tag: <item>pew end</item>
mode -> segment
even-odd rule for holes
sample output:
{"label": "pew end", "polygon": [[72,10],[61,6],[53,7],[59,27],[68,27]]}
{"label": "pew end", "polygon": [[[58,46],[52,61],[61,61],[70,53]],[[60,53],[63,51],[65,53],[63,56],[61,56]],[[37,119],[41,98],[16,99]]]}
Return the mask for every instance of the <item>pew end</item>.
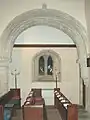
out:
{"label": "pew end", "polygon": [[54,89],[54,104],[57,109],[58,109],[61,116],[62,120],[78,120],[78,112],[77,105],[76,104],[72,104],[60,91],[59,89]]}
{"label": "pew end", "polygon": [[23,120],[38,120],[36,119],[43,120],[47,120],[47,118],[45,106],[45,102],[43,98],[42,97],[42,93],[41,95],[42,89],[33,89],[35,88],[31,89],[31,90],[28,95],[25,102],[24,101],[24,105],[22,107],[23,116]]}
{"label": "pew end", "polygon": [[78,114],[77,105],[75,104],[70,104],[72,105],[68,105],[67,110],[68,108],[67,120],[78,120]]}

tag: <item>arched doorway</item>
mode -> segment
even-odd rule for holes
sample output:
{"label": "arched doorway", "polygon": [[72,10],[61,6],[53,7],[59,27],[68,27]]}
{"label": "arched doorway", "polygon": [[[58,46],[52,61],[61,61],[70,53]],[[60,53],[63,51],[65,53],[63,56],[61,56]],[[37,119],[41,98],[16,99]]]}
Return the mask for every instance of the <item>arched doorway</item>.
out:
{"label": "arched doorway", "polygon": [[[86,32],[84,28],[81,24],[81,23],[71,16],[67,14],[60,11],[51,9],[47,9],[47,6],[43,6],[42,9],[37,9],[29,11],[18,16],[12,20],[4,31],[0,39],[0,49],[1,65],[6,67],[7,65],[8,67],[9,62],[11,59],[13,47],[14,43],[16,39],[20,34],[20,33],[29,28],[33,26],[40,25],[44,25],[53,27],[62,31],[65,33],[73,40],[77,47],[78,59],[80,64],[81,70],[81,76],[84,81],[88,80],[87,65],[87,57],[89,53],[89,50],[87,37]],[[6,80],[7,82],[7,78],[5,78]],[[6,88],[8,87],[6,84]],[[6,73],[7,75],[7,72]]]}

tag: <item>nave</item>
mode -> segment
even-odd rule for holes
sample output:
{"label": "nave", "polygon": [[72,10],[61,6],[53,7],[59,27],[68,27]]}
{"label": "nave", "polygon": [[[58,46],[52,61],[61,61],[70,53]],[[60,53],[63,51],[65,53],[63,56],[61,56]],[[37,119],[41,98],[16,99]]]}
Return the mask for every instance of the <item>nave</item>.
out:
{"label": "nave", "polygon": [[42,89],[38,89],[32,88],[29,92],[24,103],[21,108],[21,100],[20,89],[9,89],[11,90],[0,98],[0,120],[90,120],[90,114],[85,110],[83,106],[80,106],[72,103],[61,93],[60,88],[54,88],[54,92],[53,90],[54,96],[54,105],[50,105],[50,106],[45,105],[45,101],[43,97],[42,96]]}

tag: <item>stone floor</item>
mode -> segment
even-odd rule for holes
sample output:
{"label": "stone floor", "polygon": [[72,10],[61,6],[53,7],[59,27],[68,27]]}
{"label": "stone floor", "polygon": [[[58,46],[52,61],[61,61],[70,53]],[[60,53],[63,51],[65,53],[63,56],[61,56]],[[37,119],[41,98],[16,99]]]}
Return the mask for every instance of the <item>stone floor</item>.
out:
{"label": "stone floor", "polygon": [[78,120],[90,120],[90,113],[87,112],[89,111],[87,111],[83,108],[79,108],[78,111]]}
{"label": "stone floor", "polygon": [[13,116],[12,119],[13,120],[23,120],[22,114],[22,110],[17,110],[16,113],[17,114]]}
{"label": "stone floor", "polygon": [[62,120],[60,115],[58,109],[54,108],[46,108],[47,116],[47,120]]}
{"label": "stone floor", "polygon": [[[62,120],[58,111],[58,110],[53,107],[54,108],[46,108],[47,116],[47,120]],[[90,115],[86,110],[85,112],[84,108],[79,108],[78,111],[78,120],[90,120]],[[12,120],[23,120],[22,114],[22,110],[18,110],[17,109],[16,114],[17,115],[13,116]]]}

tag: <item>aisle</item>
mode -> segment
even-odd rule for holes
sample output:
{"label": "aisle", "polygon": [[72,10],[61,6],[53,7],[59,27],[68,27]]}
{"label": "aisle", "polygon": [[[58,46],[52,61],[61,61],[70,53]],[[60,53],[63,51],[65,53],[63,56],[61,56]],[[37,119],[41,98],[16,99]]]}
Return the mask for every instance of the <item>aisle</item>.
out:
{"label": "aisle", "polygon": [[82,108],[78,108],[78,120],[90,120],[90,113],[83,108],[81,107]]}
{"label": "aisle", "polygon": [[12,119],[10,120],[23,120],[22,111],[21,109],[16,111],[16,115],[12,117]]}
{"label": "aisle", "polygon": [[[59,113],[57,109],[53,107],[53,108],[46,107],[47,115],[47,120],[62,120]],[[23,120],[22,115],[22,110],[17,110],[17,112],[16,116],[13,117],[12,120]]]}
{"label": "aisle", "polygon": [[62,120],[60,115],[57,109],[53,107],[49,108],[51,107],[46,107],[47,116],[47,120]]}

